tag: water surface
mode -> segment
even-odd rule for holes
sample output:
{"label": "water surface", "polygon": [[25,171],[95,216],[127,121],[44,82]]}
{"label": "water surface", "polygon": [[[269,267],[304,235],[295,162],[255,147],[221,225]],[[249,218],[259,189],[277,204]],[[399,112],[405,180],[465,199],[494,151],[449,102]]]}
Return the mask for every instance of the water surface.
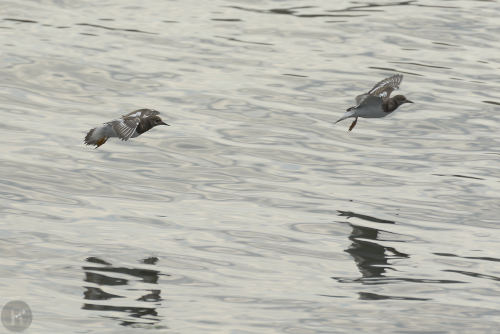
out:
{"label": "water surface", "polygon": [[[142,333],[146,330],[173,333],[495,333],[500,321],[498,248],[500,205],[500,102],[498,2],[490,1],[209,1],[152,1],[142,4],[132,1],[4,1],[0,6],[2,61],[0,144],[1,305],[18,298],[30,304],[34,319],[28,333]],[[347,132],[350,121],[333,124],[358,95],[383,78],[399,72],[405,75],[400,91],[416,104],[404,106],[386,119],[361,119],[353,132]],[[97,150],[82,145],[83,137],[90,128],[141,107],[156,108],[171,127],[160,127],[128,142],[111,140]]]}

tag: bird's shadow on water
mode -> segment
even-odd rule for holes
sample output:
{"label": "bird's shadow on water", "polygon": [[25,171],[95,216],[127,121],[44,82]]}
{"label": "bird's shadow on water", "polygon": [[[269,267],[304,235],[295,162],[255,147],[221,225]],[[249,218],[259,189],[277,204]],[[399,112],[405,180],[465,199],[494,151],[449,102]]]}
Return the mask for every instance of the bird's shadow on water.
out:
{"label": "bird's shadow on water", "polygon": [[[351,230],[348,239],[352,242],[345,251],[351,255],[361,275],[360,277],[331,277],[335,280],[340,283],[370,285],[391,284],[404,282],[419,283],[463,283],[465,282],[451,280],[427,279],[408,277],[403,277],[392,274],[398,271],[391,263],[394,260],[400,260],[409,259],[411,255],[398,250],[394,247],[384,246],[383,243],[392,242],[390,243],[398,242],[405,243],[412,239],[390,231],[373,227],[364,226],[347,222],[342,222],[350,226]],[[395,221],[387,220],[348,211],[338,211],[340,217],[355,218],[372,223],[383,224],[386,226],[396,224]],[[358,293],[360,300],[385,300],[389,299],[402,300],[430,300],[425,298],[382,295],[376,293],[363,291]]]}
{"label": "bird's shadow on water", "polygon": [[[108,262],[96,257],[90,257],[85,260],[93,265],[82,266],[85,276],[84,281],[85,281],[83,297],[86,301],[83,305],[81,309],[92,311],[97,311],[102,317],[112,319],[118,321],[120,325],[124,326],[143,327],[149,327],[154,326],[156,329],[162,319],[158,314],[156,306],[160,305],[162,300],[161,291],[157,286],[160,276],[170,276],[153,269],[145,269],[143,265],[155,265],[159,258],[152,257],[141,260],[141,268],[135,268],[116,266]],[[131,279],[146,284],[152,284],[152,288],[143,290],[141,296],[133,301],[130,300],[127,291],[138,291],[138,289],[122,288],[128,286]],[[115,302],[113,306],[105,302],[116,298],[124,298],[123,305],[117,306]],[[114,315],[118,312],[124,313],[124,317],[103,315],[107,312]],[[105,292],[106,289],[111,289],[114,293]],[[144,303],[149,303],[153,306],[144,306]],[[115,294],[118,290],[121,294]],[[121,278],[127,276],[131,278]]]}

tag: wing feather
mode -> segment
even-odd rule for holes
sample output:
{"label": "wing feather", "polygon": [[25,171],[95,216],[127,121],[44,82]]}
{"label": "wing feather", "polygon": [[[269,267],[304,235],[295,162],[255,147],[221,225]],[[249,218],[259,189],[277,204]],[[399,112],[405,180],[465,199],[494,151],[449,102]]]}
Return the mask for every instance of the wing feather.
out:
{"label": "wing feather", "polygon": [[400,83],[402,82],[403,76],[404,75],[398,74],[392,76],[382,80],[375,85],[367,94],[380,97],[384,99],[389,97],[392,91],[399,88]]}
{"label": "wing feather", "polygon": [[356,95],[355,101],[357,106],[361,104],[369,95],[370,94],[362,94],[357,96]]}
{"label": "wing feather", "polygon": [[157,110],[151,109],[139,109],[122,116],[122,118],[142,118],[140,119],[146,118],[152,116],[158,115],[160,114]]}
{"label": "wing feather", "polygon": [[111,122],[112,127],[115,132],[119,138],[125,141],[132,137],[140,121],[140,118],[136,117],[137,118],[132,118],[128,117],[130,118],[122,118]]}
{"label": "wing feather", "polygon": [[133,111],[123,116],[119,119],[109,122],[108,122],[118,137],[123,140],[126,141],[131,138],[134,134],[138,125],[142,119],[152,116],[159,115],[158,111],[151,109],[138,109],[140,110]]}

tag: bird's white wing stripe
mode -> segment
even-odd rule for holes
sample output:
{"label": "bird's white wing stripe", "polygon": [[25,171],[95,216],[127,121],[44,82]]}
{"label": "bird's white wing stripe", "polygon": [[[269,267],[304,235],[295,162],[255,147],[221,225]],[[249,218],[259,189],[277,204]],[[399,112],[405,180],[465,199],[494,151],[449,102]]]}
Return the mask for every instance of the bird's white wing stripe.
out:
{"label": "bird's white wing stripe", "polygon": [[133,128],[126,125],[124,125],[124,133],[125,139],[123,140],[127,140],[131,137],[135,130],[135,127],[133,127]]}
{"label": "bird's white wing stripe", "polygon": [[128,138],[130,138],[133,134],[134,133],[136,128],[135,127],[133,128],[128,128],[127,137]]}
{"label": "bird's white wing stripe", "polygon": [[149,109],[141,109],[134,111],[122,116],[124,118],[129,118],[127,119],[134,118],[140,118],[142,119],[147,117],[156,115],[160,114],[157,110]]}
{"label": "bird's white wing stripe", "polygon": [[136,129],[138,122],[139,121],[134,121],[134,124],[127,123],[124,119],[119,119],[114,122],[114,128],[116,133],[119,138],[125,141],[129,139],[134,133]]}

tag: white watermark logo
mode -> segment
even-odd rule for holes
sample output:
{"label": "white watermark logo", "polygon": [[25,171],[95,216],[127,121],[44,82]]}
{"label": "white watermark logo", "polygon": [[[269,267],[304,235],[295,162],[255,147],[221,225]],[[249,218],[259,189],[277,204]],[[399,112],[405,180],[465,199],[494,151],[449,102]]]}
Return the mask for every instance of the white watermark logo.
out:
{"label": "white watermark logo", "polygon": [[32,313],[27,303],[19,300],[15,300],[9,302],[3,306],[1,314],[1,321],[5,328],[11,331],[16,332],[21,332],[27,329],[31,325],[32,319]]}

